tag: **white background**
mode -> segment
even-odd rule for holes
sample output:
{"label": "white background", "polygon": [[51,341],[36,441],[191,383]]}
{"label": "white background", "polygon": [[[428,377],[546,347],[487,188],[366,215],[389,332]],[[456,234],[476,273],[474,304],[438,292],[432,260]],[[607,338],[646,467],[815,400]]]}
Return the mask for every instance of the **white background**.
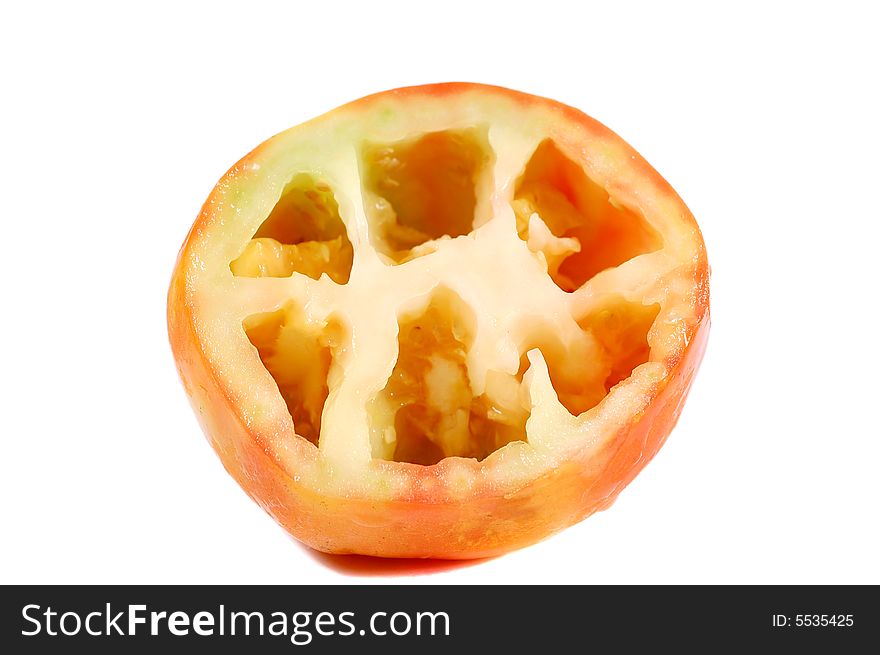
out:
{"label": "white background", "polygon": [[[2,228],[2,473],[0,477],[0,583],[127,583],[550,582],[613,583],[880,583],[877,288],[880,167],[877,24],[867,3],[764,3],[732,6],[555,2],[331,3],[152,3],[137,11],[124,4],[34,3],[5,9],[0,31]],[[713,271],[713,326],[708,351],[680,423],[661,452],[610,509],[535,546],[493,560],[468,565],[384,563],[322,557],[297,544],[236,487],[201,434],[176,374],[166,337],[165,294],[178,248],[209,191],[229,166],[266,137],[365,94],[404,85],[455,80],[492,83],[550,97],[577,107],[606,123],[639,150],[681,194],[702,225]]]}

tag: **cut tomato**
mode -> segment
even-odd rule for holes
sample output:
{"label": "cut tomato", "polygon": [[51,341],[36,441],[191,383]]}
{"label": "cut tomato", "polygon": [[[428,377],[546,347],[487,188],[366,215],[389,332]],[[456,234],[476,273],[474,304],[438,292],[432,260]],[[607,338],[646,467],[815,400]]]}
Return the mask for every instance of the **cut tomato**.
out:
{"label": "cut tomato", "polygon": [[169,293],[168,316],[171,343],[183,382],[206,434],[228,471],[259,504],[295,537],[320,551],[396,557],[472,558],[490,556],[529,544],[607,507],[658,450],[676,421],[705,347],[709,323],[708,267],[702,236],[689,210],[666,182],[622,139],[583,113],[553,101],[499,88],[472,84],[444,84],[394,90],[364,98],[268,140],[234,166],[212,192],[180,252]]}

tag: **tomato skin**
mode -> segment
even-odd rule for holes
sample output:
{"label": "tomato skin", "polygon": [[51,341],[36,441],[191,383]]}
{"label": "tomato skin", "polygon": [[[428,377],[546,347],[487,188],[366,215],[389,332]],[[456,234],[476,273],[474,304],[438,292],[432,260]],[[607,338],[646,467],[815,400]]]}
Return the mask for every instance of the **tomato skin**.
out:
{"label": "tomato skin", "polygon": [[[266,142],[235,165],[211,194],[180,252],[168,294],[168,322],[170,342],[184,387],[205,433],[227,471],[254,500],[296,539],[323,552],[391,557],[462,559],[492,557],[536,542],[610,506],[622,490],[655,455],[675,425],[706,347],[709,329],[708,262],[701,248],[688,275],[694,284],[693,316],[685,320],[677,347],[670,350],[663,362],[669,372],[651,391],[626,425],[605,438],[600,449],[582,449],[554,468],[514,490],[493,488],[490,484],[478,484],[464,500],[453,500],[430,484],[432,478],[441,479],[452,462],[446,459],[431,467],[376,460],[369,465],[380,472],[395,466],[412,480],[406,492],[390,498],[374,498],[364,494],[325,493],[304,483],[290,466],[291,461],[310,466],[320,457],[316,448],[300,439],[291,439],[284,463],[276,453],[270,435],[248,426],[216,366],[209,360],[199,328],[199,300],[194,282],[199,264],[193,246],[209,232],[229,182],[243,175],[259,159]],[[509,94],[522,102],[544,103],[591,131],[618,137],[579,111],[551,101],[492,87],[493,92]],[[385,92],[395,94],[454,94],[474,87],[462,83]],[[646,181],[680,202],[665,180],[639,157]],[[478,477],[489,467],[500,466],[499,460],[480,462],[455,458],[454,466],[466,467]],[[345,106],[350,112],[385,94],[378,94]],[[700,235],[694,219],[685,212],[684,219]],[[563,142],[564,131],[555,137]]]}

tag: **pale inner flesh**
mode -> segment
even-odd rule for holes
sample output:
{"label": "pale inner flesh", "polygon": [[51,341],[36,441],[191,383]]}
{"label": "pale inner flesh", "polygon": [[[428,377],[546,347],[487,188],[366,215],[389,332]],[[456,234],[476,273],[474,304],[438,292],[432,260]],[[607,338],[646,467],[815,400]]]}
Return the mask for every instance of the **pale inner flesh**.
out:
{"label": "pale inner flesh", "polygon": [[[284,400],[298,435],[325,450],[323,426],[350,425],[343,412],[365,417],[370,457],[430,466],[449,456],[483,459],[510,442],[528,442],[527,423],[534,408],[529,386],[530,351],[539,351],[559,402],[573,417],[588,411],[651,357],[648,335],[661,307],[615,293],[597,293],[589,303],[565,303],[600,273],[662,248],[662,238],[637,213],[618,204],[550,139],[539,141],[521,167],[502,205],[490,179],[495,158],[483,125],[419,134],[387,143],[361,142],[358,163],[367,239],[357,239],[351,222],[345,226],[331,182],[313,174],[297,174],[286,184],[275,207],[229,267],[236,277],[308,277],[317,288],[275,310],[251,314],[244,322],[245,331]],[[393,363],[385,372],[359,371],[350,354],[359,347],[381,349],[369,339],[380,331],[364,327],[354,341],[341,316],[309,317],[318,295],[340,298],[359,281],[351,280],[354,261],[361,257],[363,275],[374,275],[371,301],[377,315],[388,309],[396,323],[396,344],[387,347]],[[481,239],[502,242],[510,257],[497,261],[497,276],[510,279],[532,268],[552,286],[528,292],[549,300],[532,311],[520,306],[518,315],[486,316],[486,303],[464,298],[472,293],[471,284],[443,283],[444,274],[452,281],[471,265],[485,276],[494,275],[491,263],[473,263]],[[383,304],[383,291],[394,283],[416,289],[409,304]],[[358,435],[335,434],[335,449],[343,448]],[[503,344],[484,336],[492,325],[505,337]],[[382,377],[374,389],[357,381],[370,379]],[[507,290],[514,305],[519,291]],[[359,303],[370,292],[357,290]],[[503,307],[504,297],[490,302]],[[547,309],[564,306],[562,314]]]}

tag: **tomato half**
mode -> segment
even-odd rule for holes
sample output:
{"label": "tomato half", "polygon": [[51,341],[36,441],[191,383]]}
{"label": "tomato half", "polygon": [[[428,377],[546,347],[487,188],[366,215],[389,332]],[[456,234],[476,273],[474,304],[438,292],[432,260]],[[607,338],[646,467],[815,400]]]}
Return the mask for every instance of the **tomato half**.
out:
{"label": "tomato half", "polygon": [[626,142],[587,115],[557,102],[496,87],[471,84],[443,84],[394,90],[361,99],[269,139],[235,165],[212,191],[180,252],[169,291],[168,320],[171,344],[187,394],[214,449],[241,487],[296,538],[321,551],[396,557],[472,558],[495,555],[536,541],[608,506],[661,446],[675,423],[703,353],[709,326],[708,266],[702,236],[689,210],[665,181]]}

